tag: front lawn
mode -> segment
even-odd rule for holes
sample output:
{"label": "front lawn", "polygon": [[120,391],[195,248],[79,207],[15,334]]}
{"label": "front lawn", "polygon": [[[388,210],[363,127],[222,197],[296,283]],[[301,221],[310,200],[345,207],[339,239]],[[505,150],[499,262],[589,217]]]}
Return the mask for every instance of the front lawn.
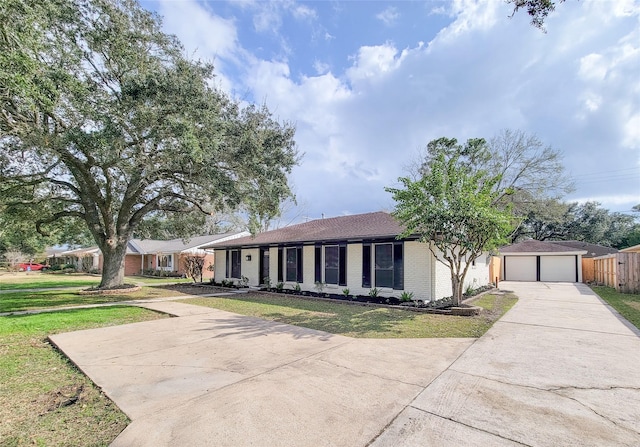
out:
{"label": "front lawn", "polygon": [[142,287],[139,291],[124,294],[104,295],[81,295],[78,291],[70,290],[61,290],[39,291],[33,292],[19,291],[4,293],[0,293],[0,313],[7,312],[62,307],[77,305],[108,303],[118,302],[139,299],[147,299],[177,296],[190,296],[191,287],[188,292],[181,292],[180,289],[160,286]]}
{"label": "front lawn", "polygon": [[100,282],[100,278],[96,276],[81,274],[52,274],[37,272],[20,272],[16,273],[4,273],[0,275],[0,290],[13,290],[64,287],[86,287],[97,286]]}
{"label": "front lawn", "polygon": [[206,306],[236,313],[357,338],[407,338],[480,337],[508,310],[514,305],[517,299],[514,295],[485,295],[474,304],[485,309],[476,317],[461,317],[421,313],[398,309],[362,306],[330,301],[309,299],[298,296],[254,293],[227,297],[197,298],[181,300],[186,303]]}
{"label": "front lawn", "polygon": [[129,423],[128,418],[83,374],[47,342],[46,336],[56,333],[157,319],[165,316],[148,310],[134,307],[115,306],[106,308],[64,311],[34,315],[0,317],[0,446],[89,446],[108,445]]}
{"label": "front lawn", "polygon": [[592,286],[591,288],[604,300],[635,326],[635,327],[640,329],[640,294],[625,294],[617,292],[614,288],[601,286]]}
{"label": "front lawn", "polygon": [[[101,278],[97,275],[88,275],[81,273],[67,273],[17,272],[15,273],[4,273],[0,274],[0,290],[10,290],[69,287],[96,287],[100,282]],[[125,278],[125,283],[134,284],[154,285],[172,283],[188,283],[193,281],[187,278],[163,277],[149,277],[129,276]]]}

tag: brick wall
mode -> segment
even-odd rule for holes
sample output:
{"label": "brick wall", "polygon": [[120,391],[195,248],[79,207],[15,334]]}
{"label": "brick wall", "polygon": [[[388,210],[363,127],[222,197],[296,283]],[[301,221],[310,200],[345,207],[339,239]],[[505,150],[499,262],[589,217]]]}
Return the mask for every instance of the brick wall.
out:
{"label": "brick wall", "polygon": [[141,273],[141,261],[142,257],[141,255],[127,254],[125,257],[125,276],[137,275]]}

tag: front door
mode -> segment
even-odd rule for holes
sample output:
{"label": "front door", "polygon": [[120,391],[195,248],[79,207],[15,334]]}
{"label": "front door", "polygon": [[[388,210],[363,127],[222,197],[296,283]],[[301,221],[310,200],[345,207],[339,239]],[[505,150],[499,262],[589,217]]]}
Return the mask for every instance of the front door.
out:
{"label": "front door", "polygon": [[259,260],[260,264],[259,269],[260,273],[259,284],[265,284],[266,282],[265,278],[269,278],[269,247],[265,247],[260,249],[260,255]]}

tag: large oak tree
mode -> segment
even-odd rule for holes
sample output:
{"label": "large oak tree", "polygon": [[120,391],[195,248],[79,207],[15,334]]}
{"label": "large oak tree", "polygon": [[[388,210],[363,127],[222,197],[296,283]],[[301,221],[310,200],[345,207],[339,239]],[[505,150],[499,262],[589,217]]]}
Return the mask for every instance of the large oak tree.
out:
{"label": "large oak tree", "polygon": [[135,0],[0,0],[0,199],[8,209],[37,209],[37,227],[42,233],[61,219],[76,219],[84,222],[104,255],[104,267],[100,287],[107,288],[122,285],[126,243],[148,217],[207,214],[241,207],[245,212],[262,215],[277,211],[280,202],[291,195],[286,176],[297,162],[293,125],[276,121],[265,107],[240,105],[216,88],[212,65],[189,59],[177,39],[162,32],[160,18],[142,9]]}

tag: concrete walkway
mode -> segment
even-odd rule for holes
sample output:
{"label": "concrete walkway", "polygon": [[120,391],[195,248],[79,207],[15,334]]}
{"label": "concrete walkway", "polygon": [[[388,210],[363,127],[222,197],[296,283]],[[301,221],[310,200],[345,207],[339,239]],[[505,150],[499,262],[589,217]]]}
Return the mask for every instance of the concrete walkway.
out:
{"label": "concrete walkway", "polygon": [[111,445],[116,446],[214,445],[219,446],[475,446],[640,445],[640,336],[584,285],[503,282],[500,288],[515,290],[521,301],[481,339],[366,340],[349,338],[180,303],[144,303],[183,317],[55,335],[50,338],[134,420]]}

